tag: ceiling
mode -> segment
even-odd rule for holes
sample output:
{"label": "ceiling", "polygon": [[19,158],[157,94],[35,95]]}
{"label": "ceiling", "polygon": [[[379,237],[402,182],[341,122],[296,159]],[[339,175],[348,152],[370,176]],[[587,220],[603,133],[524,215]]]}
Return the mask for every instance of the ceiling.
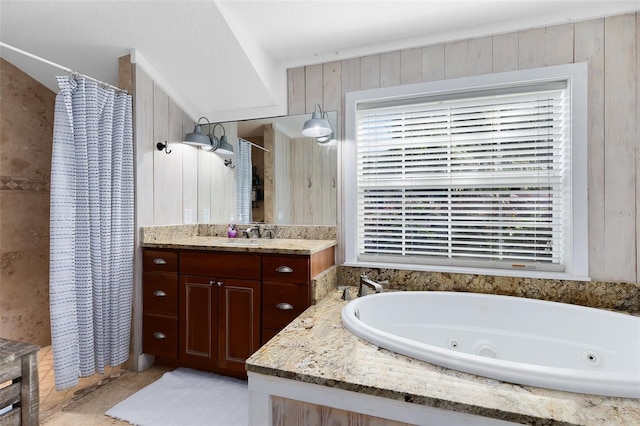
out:
{"label": "ceiling", "polygon": [[[60,1],[0,0],[0,41],[113,85],[117,85],[117,58],[133,52],[132,58],[194,119],[204,115],[213,122],[280,115],[286,114],[286,68],[294,67],[450,41],[617,14],[640,9],[640,1],[513,0],[509,1],[352,0],[275,0],[245,1],[241,0],[107,1]],[[65,74],[54,67],[2,47],[0,55],[56,92],[55,74]]]}

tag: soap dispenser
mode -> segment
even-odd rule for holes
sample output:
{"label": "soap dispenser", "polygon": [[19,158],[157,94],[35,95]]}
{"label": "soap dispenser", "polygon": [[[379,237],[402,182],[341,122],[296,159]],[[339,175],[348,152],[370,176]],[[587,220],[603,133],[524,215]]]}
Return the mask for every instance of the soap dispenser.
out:
{"label": "soap dispenser", "polygon": [[232,214],[229,221],[229,225],[227,230],[227,234],[228,238],[236,238],[237,236],[237,230],[233,215]]}

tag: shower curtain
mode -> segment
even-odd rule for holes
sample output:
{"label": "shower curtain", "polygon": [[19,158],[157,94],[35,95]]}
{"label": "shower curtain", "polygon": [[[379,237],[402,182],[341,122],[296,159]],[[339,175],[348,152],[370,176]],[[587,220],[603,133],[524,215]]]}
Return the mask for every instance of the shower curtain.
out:
{"label": "shower curtain", "polygon": [[132,303],[133,268],[134,202],[132,108],[130,96],[77,76],[57,77],[60,90],[56,96],[50,201],[50,300],[52,343],[56,389],[61,390],[76,385],[79,378],[103,372],[106,365],[116,366],[128,360]]}
{"label": "shower curtain", "polygon": [[238,150],[236,158],[237,165],[236,168],[236,181],[237,189],[236,206],[238,215],[243,218],[243,222],[252,222],[252,170],[251,147],[250,143],[239,137],[238,142]]}

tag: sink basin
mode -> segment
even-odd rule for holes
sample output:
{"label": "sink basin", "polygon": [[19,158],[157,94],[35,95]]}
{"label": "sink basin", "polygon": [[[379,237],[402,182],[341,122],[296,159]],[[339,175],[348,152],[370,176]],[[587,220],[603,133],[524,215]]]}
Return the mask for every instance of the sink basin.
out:
{"label": "sink basin", "polygon": [[235,240],[231,240],[223,242],[222,244],[228,246],[242,246],[240,247],[249,246],[256,246],[260,244],[260,242],[254,239],[237,239]]}

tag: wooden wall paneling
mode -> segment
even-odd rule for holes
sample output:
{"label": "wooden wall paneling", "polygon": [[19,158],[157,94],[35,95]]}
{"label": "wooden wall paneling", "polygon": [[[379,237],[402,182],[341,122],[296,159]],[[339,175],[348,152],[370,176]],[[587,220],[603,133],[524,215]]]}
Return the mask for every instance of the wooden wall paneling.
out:
{"label": "wooden wall paneling", "polygon": [[371,89],[380,87],[380,55],[372,55],[370,56],[366,56],[361,58],[361,63],[360,72],[361,70],[360,80],[361,90]]}
{"label": "wooden wall paneling", "polygon": [[203,222],[205,216],[199,211],[198,200],[198,171],[197,167],[198,163],[196,148],[182,143],[184,136],[188,133],[193,132],[195,122],[185,113],[180,110],[182,118],[180,134],[174,135],[179,138],[175,140],[173,144],[181,146],[182,156],[183,184],[183,209],[190,209],[192,213],[192,222],[195,223]]}
{"label": "wooden wall paneling", "polygon": [[537,28],[529,30],[521,31],[518,34],[518,63],[519,69],[526,69],[546,66],[545,65],[546,60],[545,55],[545,28]]}
{"label": "wooden wall paneling", "polygon": [[[237,210],[236,198],[237,190],[236,169],[224,165],[224,160],[230,158],[235,161],[235,155],[228,157],[223,157],[213,152],[209,153],[211,164],[211,201],[212,207],[211,214],[212,222],[225,223],[232,214],[239,221]],[[228,141],[233,146],[234,152],[237,152],[237,122],[227,122],[223,124]],[[222,135],[222,130],[219,125],[214,132],[219,139]],[[249,218],[243,218],[245,222]]]}
{"label": "wooden wall paneling", "polygon": [[303,114],[306,112],[305,99],[305,67],[299,67],[287,70],[288,80],[288,114],[291,115]]}
{"label": "wooden wall paneling", "polygon": [[588,61],[588,154],[588,210],[589,272],[592,279],[606,279],[603,250],[605,246],[605,202],[604,197],[605,182],[604,89],[604,19],[598,19],[580,22],[575,24],[575,62],[581,62]]}
{"label": "wooden wall paneling", "polygon": [[136,221],[138,226],[150,226],[154,224],[154,171],[153,163],[155,146],[154,141],[153,103],[154,87],[153,81],[141,68],[137,67],[134,71],[135,85],[135,125],[136,185]]}
{"label": "wooden wall paneling", "polygon": [[307,139],[304,143],[304,162],[306,170],[307,180],[307,189],[306,191],[304,223],[311,224],[320,223],[322,211],[320,206],[322,190],[321,174],[322,168],[320,164],[321,158],[318,157],[319,149],[315,139]]}
{"label": "wooden wall paneling", "polygon": [[605,191],[605,245],[603,249],[605,257],[605,268],[607,279],[636,282],[636,221],[635,217],[636,153],[636,134],[635,130],[637,81],[635,76],[637,63],[636,52],[635,13],[605,18]]}
{"label": "wooden wall paneling", "polygon": [[402,50],[400,53],[400,84],[407,84],[420,83],[422,80],[422,64],[423,48],[411,48],[413,49]]}
{"label": "wooden wall paneling", "polygon": [[[158,225],[181,224],[182,220],[182,182],[181,159],[177,156],[154,149],[154,224]],[[159,86],[154,84],[154,148],[157,142],[164,142],[169,140],[169,97]]]}
{"label": "wooden wall paneling", "polygon": [[574,62],[574,24],[563,24],[545,28],[545,65],[549,66],[565,64],[569,64]]}
{"label": "wooden wall paneling", "polygon": [[[311,222],[313,223],[328,224],[335,225],[335,212],[332,213],[332,206],[335,206],[335,194],[332,187],[336,175],[331,172],[336,169],[330,162],[332,159],[329,151],[336,148],[323,147],[314,142],[315,147],[314,152],[314,164],[318,165],[319,169],[317,173],[320,178],[319,184],[321,189],[319,198],[315,200],[317,213],[320,222]],[[335,137],[339,139],[342,133],[343,120],[340,119],[343,105],[342,88],[343,74],[343,62],[339,61],[329,63],[324,65],[323,74],[323,81],[324,91],[323,95],[324,109],[327,111],[337,111],[337,122],[334,129]],[[332,161],[338,161],[334,157]],[[329,197],[334,196],[333,200]]]}
{"label": "wooden wall paneling", "polygon": [[493,66],[493,72],[496,73],[500,72],[513,71],[518,69],[519,51],[518,33],[514,32],[510,33],[493,36],[493,46],[492,50]]}
{"label": "wooden wall paneling", "polygon": [[636,282],[640,281],[638,275],[638,271],[640,271],[640,247],[638,246],[640,241],[640,186],[640,128],[640,12],[636,12],[636,96],[636,178],[636,208],[635,212],[636,224],[636,254],[637,260],[636,265]]}
{"label": "wooden wall paneling", "polygon": [[132,323],[131,351],[133,355],[130,359],[133,363],[132,368],[137,371],[141,367],[139,357],[143,352],[142,341],[142,266],[141,251],[139,247],[139,227],[150,226],[154,224],[153,216],[154,212],[153,169],[153,109],[153,80],[140,68],[136,65],[133,70],[134,86],[134,137],[135,173],[135,214],[136,220],[134,270],[133,310]]}
{"label": "wooden wall paneling", "polygon": [[334,62],[326,63],[323,66],[323,111],[339,111],[341,104],[341,92],[342,70],[342,64],[339,60]]}
{"label": "wooden wall paneling", "polygon": [[305,67],[305,113],[311,113],[315,110],[315,105],[318,104],[323,108],[323,68],[322,64],[317,65],[313,65]]}
{"label": "wooden wall paneling", "polygon": [[[184,218],[184,207],[183,203],[184,199],[183,172],[183,160],[182,155],[183,151],[183,147],[181,142],[184,135],[182,134],[183,122],[183,112],[173,100],[169,97],[168,102],[168,142],[171,153],[167,154],[163,151],[157,151],[164,160],[169,159],[171,166],[170,171],[165,172],[171,176],[171,189],[169,193],[171,196],[171,223],[185,223]],[[192,223],[196,212],[191,211]]]}
{"label": "wooden wall paneling", "polygon": [[445,60],[444,61],[445,78],[448,79],[468,76],[468,56],[469,40],[455,41],[457,42],[446,43],[444,47]]}
{"label": "wooden wall paneling", "polygon": [[480,75],[492,73],[493,67],[493,37],[483,37],[469,40],[467,61],[468,65],[468,75]]}
{"label": "wooden wall paneling", "polygon": [[380,55],[380,87],[387,87],[396,86],[401,84],[401,55],[399,51],[385,53]]}
{"label": "wooden wall paneling", "polygon": [[[211,153],[205,151],[197,147],[186,147],[189,148],[193,148],[196,154],[198,175],[197,194],[199,215],[203,215],[204,210],[208,208],[212,224],[214,222],[213,217],[214,209],[211,198],[212,177],[211,170]],[[224,223],[229,219],[226,217]]]}
{"label": "wooden wall paneling", "polygon": [[291,187],[289,204],[291,208],[290,217],[293,223],[301,223],[304,216],[304,206],[305,194],[308,184],[308,180],[305,174],[304,155],[304,144],[309,139],[301,138],[291,139],[290,148],[290,177]]}
{"label": "wooden wall paneling", "polygon": [[445,78],[445,67],[444,44],[438,44],[440,45],[427,46],[422,49],[422,81],[426,82],[429,81],[437,81]]}
{"label": "wooden wall paneling", "polygon": [[263,138],[264,148],[268,150],[264,152],[264,181],[263,185],[264,197],[263,203],[264,219],[264,223],[275,223],[276,216],[274,215],[276,198],[275,177],[275,146],[276,146],[274,125],[272,124],[264,127]]}
{"label": "wooden wall paneling", "polygon": [[275,162],[276,166],[275,175],[275,181],[277,182],[276,195],[276,207],[274,212],[277,223],[292,223],[292,212],[291,195],[292,191],[295,186],[291,178],[291,166],[292,162],[291,155],[291,151],[292,139],[282,132],[276,130],[276,151],[277,153]]}

